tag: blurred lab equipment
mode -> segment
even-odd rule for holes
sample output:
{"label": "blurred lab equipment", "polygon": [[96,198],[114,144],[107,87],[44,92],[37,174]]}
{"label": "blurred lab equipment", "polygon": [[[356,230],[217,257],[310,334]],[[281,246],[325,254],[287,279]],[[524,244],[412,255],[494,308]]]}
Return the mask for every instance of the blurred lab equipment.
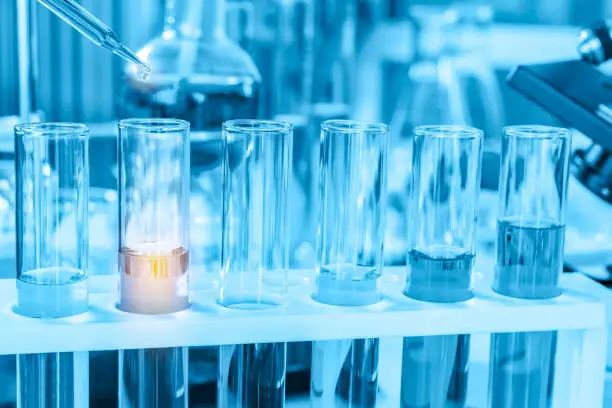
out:
{"label": "blurred lab equipment", "polygon": [[76,2],[72,0],[37,0],[43,5],[59,17],[78,31],[96,45],[105,48],[129,62],[136,64],[138,75],[144,79],[150,73],[150,69],[148,65],[142,62],[140,58],[136,55],[127,47],[119,41],[115,33],[105,24]]}
{"label": "blurred lab equipment", "polygon": [[89,271],[90,275],[114,275],[118,268],[116,253],[118,246],[118,239],[117,235],[118,225],[118,216],[117,211],[118,199],[116,190],[97,187],[90,187],[89,209],[90,241]]}
{"label": "blurred lab equipment", "polygon": [[[563,269],[565,226],[571,133],[567,129],[539,126],[513,126],[506,128],[502,148],[500,180],[497,255],[493,290],[503,295],[523,299],[553,299],[561,294],[559,282]],[[556,339],[556,332],[524,332],[520,333],[500,333],[492,335],[491,342],[489,408],[511,408],[515,407],[544,408],[550,406]]]}
{"label": "blurred lab equipment", "polygon": [[315,2],[306,0],[267,1],[271,10],[271,20],[275,22],[269,27],[274,34],[271,66],[265,70],[269,71],[268,84],[273,84],[270,96],[270,107],[272,116],[275,120],[292,122],[294,129],[293,158],[293,181],[290,185],[290,195],[292,204],[289,217],[291,238],[290,262],[293,268],[306,267],[314,263],[314,239],[316,232],[312,189],[316,182],[316,170],[317,166],[315,148],[318,144],[318,130],[311,127],[309,121],[309,110],[313,90],[315,22],[314,18]]}
{"label": "blurred lab equipment", "polygon": [[484,130],[486,137],[499,137],[499,130],[503,122],[501,93],[488,58],[489,50],[489,29],[492,23],[493,11],[490,6],[483,3],[457,2],[449,7],[433,6],[412,6],[411,15],[417,25],[416,38],[416,60],[410,67],[407,80],[403,85],[391,123],[394,134],[394,139],[411,137],[414,126],[440,123],[475,126]]}
{"label": "blurred lab equipment", "polygon": [[[456,2],[448,6],[415,5],[410,8],[411,16],[416,25],[415,60],[409,67],[407,78],[403,76],[397,103],[391,119],[392,142],[391,167],[397,172],[389,187],[389,225],[385,258],[392,264],[404,263],[403,256],[402,238],[406,235],[405,204],[402,199],[409,191],[411,142],[414,126],[442,124],[469,125],[485,130],[485,149],[495,149],[497,144],[492,139],[497,139],[504,119],[501,92],[492,66],[489,61],[489,29],[492,23],[493,9],[483,2]],[[480,217],[481,230],[488,231],[494,224],[494,217]],[[477,239],[493,242],[494,238],[491,234],[480,234]]]}
{"label": "blurred lab equipment", "polygon": [[275,90],[271,97],[272,116],[277,120],[288,120],[294,124],[294,182],[291,187],[293,203],[291,221],[292,240],[291,268],[313,268],[315,263],[315,248],[317,204],[317,184],[318,178],[320,123],[332,119],[348,119],[353,100],[357,19],[357,0],[315,0],[280,0],[274,2],[276,11],[276,39],[271,81]]}
{"label": "blurred lab equipment", "polygon": [[148,42],[136,54],[154,70],[147,79],[142,79],[133,65],[126,65],[117,102],[117,112],[120,117],[173,117],[189,121],[191,125],[191,184],[192,198],[191,207],[192,233],[191,240],[193,251],[192,265],[203,269],[194,284],[197,288],[212,287],[217,279],[214,272],[219,269],[219,256],[222,200],[221,167],[221,123],[227,119],[257,117],[260,76],[257,68],[248,54],[225,35],[225,0],[166,0],[165,24],[161,34]]}
{"label": "blurred lab equipment", "polygon": [[604,20],[596,23],[589,27],[582,30],[579,35],[578,42],[578,51],[582,59],[593,65],[599,65],[612,58],[612,20]]}

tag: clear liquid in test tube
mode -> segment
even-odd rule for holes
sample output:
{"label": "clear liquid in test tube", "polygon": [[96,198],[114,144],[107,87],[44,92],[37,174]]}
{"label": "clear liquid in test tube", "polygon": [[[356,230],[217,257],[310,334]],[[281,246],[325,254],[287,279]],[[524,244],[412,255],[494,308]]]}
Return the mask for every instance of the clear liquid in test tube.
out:
{"label": "clear liquid in test tube", "polygon": [[[567,198],[569,155],[571,148],[571,133],[567,129],[542,126],[513,126],[505,129],[502,147],[500,181],[497,254],[493,290],[502,295],[524,299],[549,299],[558,296],[561,292],[559,281],[563,268],[563,258],[565,231],[565,211]],[[549,406],[553,375],[556,344],[556,332],[497,333],[492,335],[489,398],[489,407],[509,408],[519,406],[529,408],[544,408]]]}
{"label": "clear liquid in test tube", "polygon": [[[343,306],[362,306],[374,304],[381,300],[382,254],[385,222],[388,133],[388,128],[385,124],[343,120],[327,120],[321,126],[319,193],[320,199],[317,244],[317,259],[315,283],[313,298],[322,303]],[[378,365],[379,339],[372,338],[324,341],[313,342],[310,402],[312,407],[330,408],[339,407],[372,408],[376,406],[378,390]]]}
{"label": "clear liquid in test tube", "polygon": [[50,318],[70,316],[85,312],[88,306],[87,274],[88,252],[88,215],[87,211],[89,174],[88,148],[89,130],[85,125],[65,123],[37,123],[16,126],[17,210],[17,266],[18,312],[26,316]]}
{"label": "clear liquid in test tube", "polygon": [[[51,319],[72,316],[86,312],[88,307],[87,267],[88,261],[88,209],[89,168],[88,153],[89,130],[85,125],[68,123],[35,123],[15,126],[16,177],[17,271],[17,312],[27,317]],[[22,354],[17,357],[18,387],[18,407],[85,406],[88,386],[88,352],[65,353]]]}
{"label": "clear liquid in test tube", "polygon": [[[424,126],[415,128],[412,169],[412,188],[409,200],[408,255],[408,274],[404,292],[406,296],[423,301],[441,303],[451,303],[464,301],[472,298],[472,278],[475,256],[475,239],[482,152],[483,131],[465,126]],[[445,335],[447,336],[409,337],[404,339],[401,394],[401,408],[407,408],[465,406],[466,401],[470,335]]]}

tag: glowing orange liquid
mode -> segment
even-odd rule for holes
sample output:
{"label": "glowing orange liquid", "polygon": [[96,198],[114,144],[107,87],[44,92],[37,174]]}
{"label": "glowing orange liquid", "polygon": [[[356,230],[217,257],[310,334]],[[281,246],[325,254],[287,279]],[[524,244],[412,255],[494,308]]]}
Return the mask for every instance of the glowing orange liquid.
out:
{"label": "glowing orange liquid", "polygon": [[147,250],[136,250],[129,248],[122,248],[119,252],[120,278],[120,294],[119,309],[129,312],[145,314],[159,314],[176,312],[189,307],[188,288],[189,253],[183,248],[177,248],[169,252],[165,253],[157,249]]}

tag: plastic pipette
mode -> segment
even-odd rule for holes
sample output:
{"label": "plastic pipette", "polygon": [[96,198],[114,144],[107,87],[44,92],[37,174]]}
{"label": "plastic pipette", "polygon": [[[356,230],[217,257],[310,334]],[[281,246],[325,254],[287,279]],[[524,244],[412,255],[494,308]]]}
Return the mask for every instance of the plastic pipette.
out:
{"label": "plastic pipette", "polygon": [[43,5],[82,34],[96,45],[106,48],[115,54],[137,65],[139,76],[146,78],[151,70],[146,64],[142,61],[127,47],[120,42],[114,32],[105,24],[84,8],[72,0],[37,0]]}

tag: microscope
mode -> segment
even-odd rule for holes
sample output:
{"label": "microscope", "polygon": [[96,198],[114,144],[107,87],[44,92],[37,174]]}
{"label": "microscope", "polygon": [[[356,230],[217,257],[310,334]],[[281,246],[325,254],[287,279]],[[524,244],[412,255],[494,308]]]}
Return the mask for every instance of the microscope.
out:
{"label": "microscope", "polygon": [[576,129],[593,141],[589,148],[576,150],[571,159],[571,174],[591,192],[612,205],[612,77],[605,74],[597,67],[612,58],[612,19],[583,30],[579,36],[578,54],[581,58],[573,60],[531,65],[519,65],[508,76],[507,81],[510,86],[558,118],[567,125]]}
{"label": "microscope", "polygon": [[[592,143],[584,149],[576,149],[570,160],[570,173],[587,189],[605,202],[612,204],[612,76],[605,74],[606,61],[612,60],[612,19],[594,25],[581,31],[578,38],[578,55],[575,60],[529,65],[519,65],[508,75],[507,82],[511,87],[555,116],[567,125],[583,133]],[[612,265],[607,265],[608,278],[601,283],[612,286]]]}

